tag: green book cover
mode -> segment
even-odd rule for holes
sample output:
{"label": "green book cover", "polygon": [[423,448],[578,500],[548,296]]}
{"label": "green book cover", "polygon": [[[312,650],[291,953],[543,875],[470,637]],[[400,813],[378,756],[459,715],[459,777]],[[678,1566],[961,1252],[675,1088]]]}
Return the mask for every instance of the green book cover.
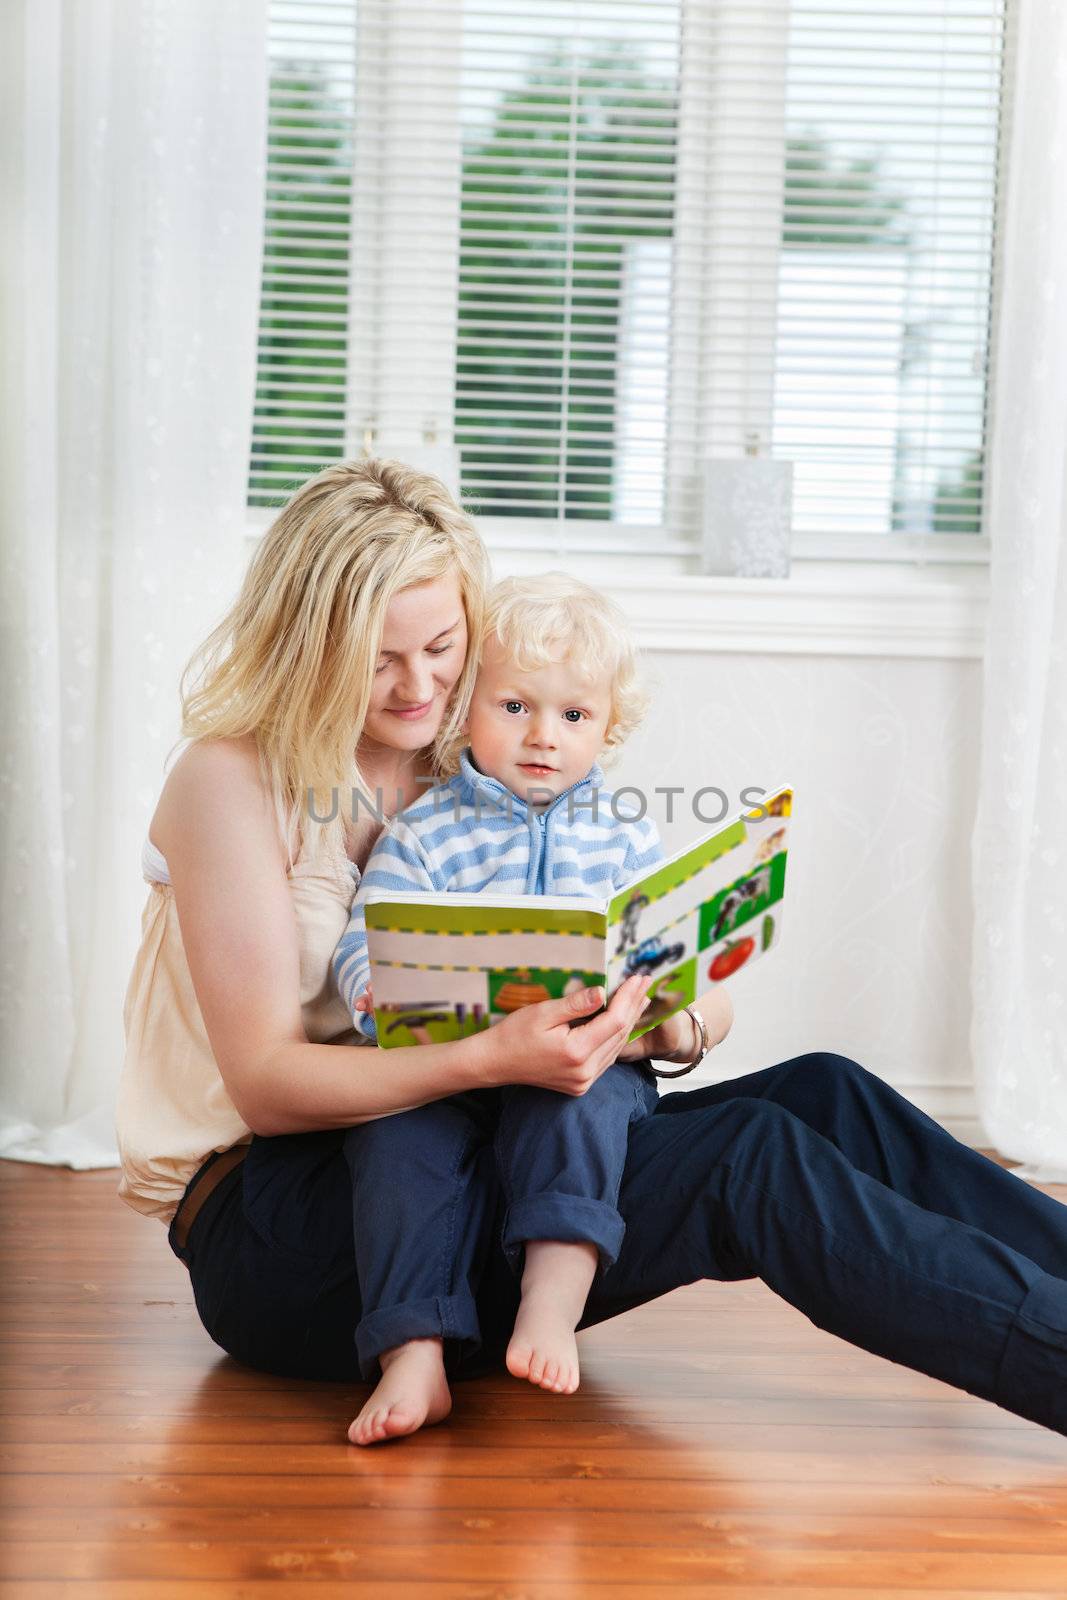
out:
{"label": "green book cover", "polygon": [[631,1037],[637,1037],[773,947],[780,937],[792,788],[782,786],[752,810],[740,813],[606,898],[374,892],[368,896],[365,912],[378,1043],[384,1048],[457,1039],[491,1025],[523,1006],[599,983],[609,996],[634,971],[654,974],[651,1003]]}

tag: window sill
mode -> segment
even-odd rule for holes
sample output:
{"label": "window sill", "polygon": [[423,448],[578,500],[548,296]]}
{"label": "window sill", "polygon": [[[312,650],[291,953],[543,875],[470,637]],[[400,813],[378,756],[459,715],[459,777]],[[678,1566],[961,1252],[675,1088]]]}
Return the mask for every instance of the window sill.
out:
{"label": "window sill", "polygon": [[714,652],[962,659],[981,659],[984,649],[987,583],[971,579],[877,582],[864,573],[854,580],[837,573],[827,577],[797,576],[782,581],[699,577],[671,584],[613,585],[611,591],[634,621],[642,647],[673,651],[697,649]]}
{"label": "window sill", "polygon": [[[973,558],[918,562],[895,554],[885,561],[852,554],[817,555],[813,544],[797,552],[786,580],[706,576],[690,569],[692,558],[654,550],[632,554],[579,551],[563,559],[557,550],[500,546],[489,531],[487,541],[497,577],[561,568],[600,588],[623,608],[641,647],[658,651],[954,659],[983,658],[989,583],[987,551],[975,549]],[[250,551],[257,544],[271,518],[252,514],[246,527]]]}
{"label": "window sill", "polygon": [[[566,563],[568,572],[598,586],[624,609],[641,647],[661,651],[959,659],[981,659],[984,649],[989,574],[980,566],[926,566],[848,561],[795,561],[788,579],[716,577],[693,573],[649,573],[646,558],[576,557]],[[493,550],[496,575],[542,570],[559,562]]]}

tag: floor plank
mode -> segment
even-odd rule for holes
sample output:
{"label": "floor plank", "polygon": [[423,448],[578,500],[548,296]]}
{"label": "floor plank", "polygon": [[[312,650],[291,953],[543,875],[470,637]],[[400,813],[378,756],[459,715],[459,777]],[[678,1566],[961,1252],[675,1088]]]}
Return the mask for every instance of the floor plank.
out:
{"label": "floor plank", "polygon": [[167,1250],[161,1228],[118,1203],[113,1172],[81,1174],[0,1161],[0,1197],[8,1222],[0,1263],[5,1291],[0,1317],[0,1588],[38,1600],[253,1600],[281,1581],[290,1596],[446,1600],[571,1600],[585,1595],[643,1600],[681,1590],[728,1600],[902,1599],[1067,1596],[1067,1440],[976,1399],[847,1346],[817,1329],[759,1284],[695,1285],[582,1335],[583,1385],[575,1397],[546,1396],[501,1374],[457,1386],[455,1412],[445,1425],[388,1447],[363,1452],[346,1445],[345,1428],[367,1391],[357,1384],[302,1384],[243,1370],[213,1347],[194,1316],[187,1276]]}

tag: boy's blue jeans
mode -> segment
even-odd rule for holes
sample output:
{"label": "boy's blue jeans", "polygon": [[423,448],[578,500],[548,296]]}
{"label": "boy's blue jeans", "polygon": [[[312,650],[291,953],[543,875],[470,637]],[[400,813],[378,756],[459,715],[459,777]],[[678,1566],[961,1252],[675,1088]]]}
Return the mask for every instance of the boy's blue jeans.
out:
{"label": "boy's blue jeans", "polygon": [[[591,1326],[694,1280],[760,1278],[818,1326],[877,1354],[927,1373],[1067,1434],[1067,1208],[955,1140],[881,1080],[847,1058],[813,1052],[719,1085],[666,1094],[631,1126],[617,1208],[626,1227],[616,1260],[594,1280],[580,1327]],[[219,1184],[196,1218],[184,1251],[201,1319],[212,1338],[239,1360],[278,1374],[350,1380],[361,1374],[353,1335],[362,1315],[353,1230],[353,1191],[344,1130],[253,1140],[248,1158]],[[477,1334],[445,1338],[446,1368],[458,1378],[499,1366],[513,1327],[521,1286],[502,1244],[507,1201],[496,1178],[494,1151],[488,1143],[473,1158],[477,1176],[452,1224],[456,1281],[468,1284],[478,1319]],[[414,1181],[403,1169],[389,1175],[393,1186]]]}
{"label": "boy's blue jeans", "polygon": [[481,1340],[470,1247],[491,1220],[484,1214],[490,1195],[479,1156],[492,1143],[504,1212],[499,1245],[512,1270],[521,1274],[524,1241],[534,1239],[593,1242],[598,1248],[600,1274],[617,1260],[626,1227],[616,1204],[626,1159],[630,1123],[653,1112],[658,1096],[653,1072],[643,1063],[615,1063],[580,1098],[522,1085],[458,1095],[349,1129],[343,1145],[352,1183],[355,1259],[363,1314],[354,1334],[362,1376],[369,1380],[378,1377],[380,1353],[412,1338],[439,1335],[475,1351]]}

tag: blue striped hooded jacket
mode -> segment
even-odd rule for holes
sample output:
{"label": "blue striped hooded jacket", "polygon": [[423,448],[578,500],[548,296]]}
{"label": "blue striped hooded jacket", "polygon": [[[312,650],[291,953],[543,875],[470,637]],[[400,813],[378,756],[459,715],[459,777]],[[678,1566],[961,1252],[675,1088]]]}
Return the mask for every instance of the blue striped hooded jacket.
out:
{"label": "blue striped hooded jacket", "polygon": [[[465,748],[457,775],[430,790],[388,822],[372,851],[352,904],[349,924],[335,952],[332,963],[339,991],[350,1011],[370,980],[363,903],[371,890],[587,896],[605,896],[664,857],[658,831],[652,819],[626,815],[622,802],[616,819],[600,765],[542,809],[532,807],[497,780],[478,771]],[[373,1018],[353,1012],[355,1025],[366,1038],[376,1039]]]}

